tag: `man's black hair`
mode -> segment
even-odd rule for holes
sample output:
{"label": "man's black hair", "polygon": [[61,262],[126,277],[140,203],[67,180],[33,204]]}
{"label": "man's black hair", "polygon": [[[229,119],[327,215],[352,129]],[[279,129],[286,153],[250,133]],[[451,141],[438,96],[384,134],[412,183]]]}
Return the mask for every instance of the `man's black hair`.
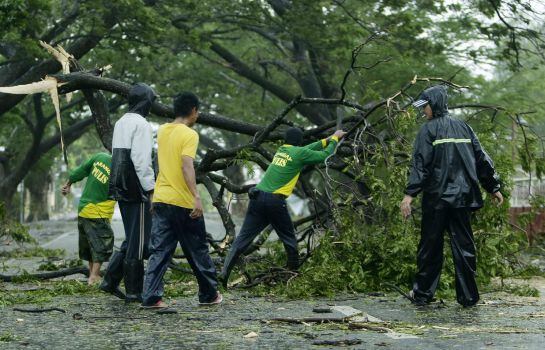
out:
{"label": "man's black hair", "polygon": [[291,128],[287,129],[284,136],[286,144],[292,145],[295,146],[299,146],[302,144],[303,140],[303,132],[304,131],[299,128],[295,127],[289,127]]}
{"label": "man's black hair", "polygon": [[176,96],[173,104],[174,112],[175,116],[188,117],[191,113],[193,108],[199,109],[200,103],[198,97],[194,94],[190,92],[183,92]]}

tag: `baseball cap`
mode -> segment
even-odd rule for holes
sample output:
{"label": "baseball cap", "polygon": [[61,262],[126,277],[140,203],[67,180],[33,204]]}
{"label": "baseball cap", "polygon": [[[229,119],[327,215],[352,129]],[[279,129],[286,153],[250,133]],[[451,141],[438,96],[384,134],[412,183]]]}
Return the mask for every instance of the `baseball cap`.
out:
{"label": "baseball cap", "polygon": [[413,102],[412,105],[413,106],[416,108],[423,108],[427,103],[428,105],[429,101],[420,97],[420,98]]}

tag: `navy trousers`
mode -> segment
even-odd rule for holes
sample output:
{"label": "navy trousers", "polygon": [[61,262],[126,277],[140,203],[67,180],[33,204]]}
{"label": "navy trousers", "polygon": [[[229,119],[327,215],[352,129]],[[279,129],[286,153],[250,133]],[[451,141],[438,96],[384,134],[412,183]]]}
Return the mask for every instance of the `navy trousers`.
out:
{"label": "navy trousers", "polygon": [[143,305],[152,305],[161,300],[164,292],[163,278],[179,241],[186,258],[198,282],[199,288],[199,302],[211,302],[217,297],[217,283],[216,270],[209,253],[209,247],[206,238],[205,222],[202,216],[196,219],[189,218],[190,209],[162,203],[154,203],[151,238],[150,243],[150,255],[144,281]]}
{"label": "navy trousers", "polygon": [[227,281],[231,271],[241,254],[245,252],[256,237],[266,226],[271,225],[284,245],[288,259],[288,268],[295,270],[298,268],[298,254],[297,241],[292,221],[288,211],[285,199],[271,193],[261,191],[257,191],[257,198],[250,199],[249,206],[241,229],[239,233],[236,237],[225,260],[222,272],[222,277]]}
{"label": "navy trousers", "polygon": [[450,235],[451,248],[455,267],[455,284],[458,303],[464,306],[470,306],[476,304],[479,299],[479,295],[475,278],[476,268],[476,254],[470,220],[471,212],[469,208],[445,208],[441,209],[423,208],[421,235],[417,256],[417,265],[418,269],[413,287],[415,298],[424,302],[428,302],[432,300],[439,282],[443,261],[444,232],[447,231]]}

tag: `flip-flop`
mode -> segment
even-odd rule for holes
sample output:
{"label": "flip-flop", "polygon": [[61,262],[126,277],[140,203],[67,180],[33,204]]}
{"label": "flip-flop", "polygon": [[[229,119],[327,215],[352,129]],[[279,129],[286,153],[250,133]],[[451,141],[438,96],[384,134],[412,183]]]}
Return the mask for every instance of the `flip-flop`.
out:
{"label": "flip-flop", "polygon": [[168,304],[167,304],[160,300],[156,303],[152,305],[140,305],[140,308],[144,309],[157,310],[162,310],[167,309],[169,308]]}

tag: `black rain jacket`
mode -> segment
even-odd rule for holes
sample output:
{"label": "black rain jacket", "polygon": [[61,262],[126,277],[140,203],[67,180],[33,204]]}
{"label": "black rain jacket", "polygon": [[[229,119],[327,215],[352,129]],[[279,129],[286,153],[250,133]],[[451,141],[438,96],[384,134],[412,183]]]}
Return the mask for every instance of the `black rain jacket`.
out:
{"label": "black rain jacket", "polygon": [[434,86],[424,91],[419,98],[427,100],[433,112],[433,118],[425,123],[420,129],[415,141],[408,184],[404,193],[414,197],[423,191],[423,207],[431,207],[438,209],[446,207],[455,208],[471,208],[475,210],[483,206],[483,202],[479,182],[488,193],[494,193],[500,190],[500,183],[492,160],[482,148],[477,137],[470,126],[463,121],[449,117],[447,105],[447,92],[445,86]]}

